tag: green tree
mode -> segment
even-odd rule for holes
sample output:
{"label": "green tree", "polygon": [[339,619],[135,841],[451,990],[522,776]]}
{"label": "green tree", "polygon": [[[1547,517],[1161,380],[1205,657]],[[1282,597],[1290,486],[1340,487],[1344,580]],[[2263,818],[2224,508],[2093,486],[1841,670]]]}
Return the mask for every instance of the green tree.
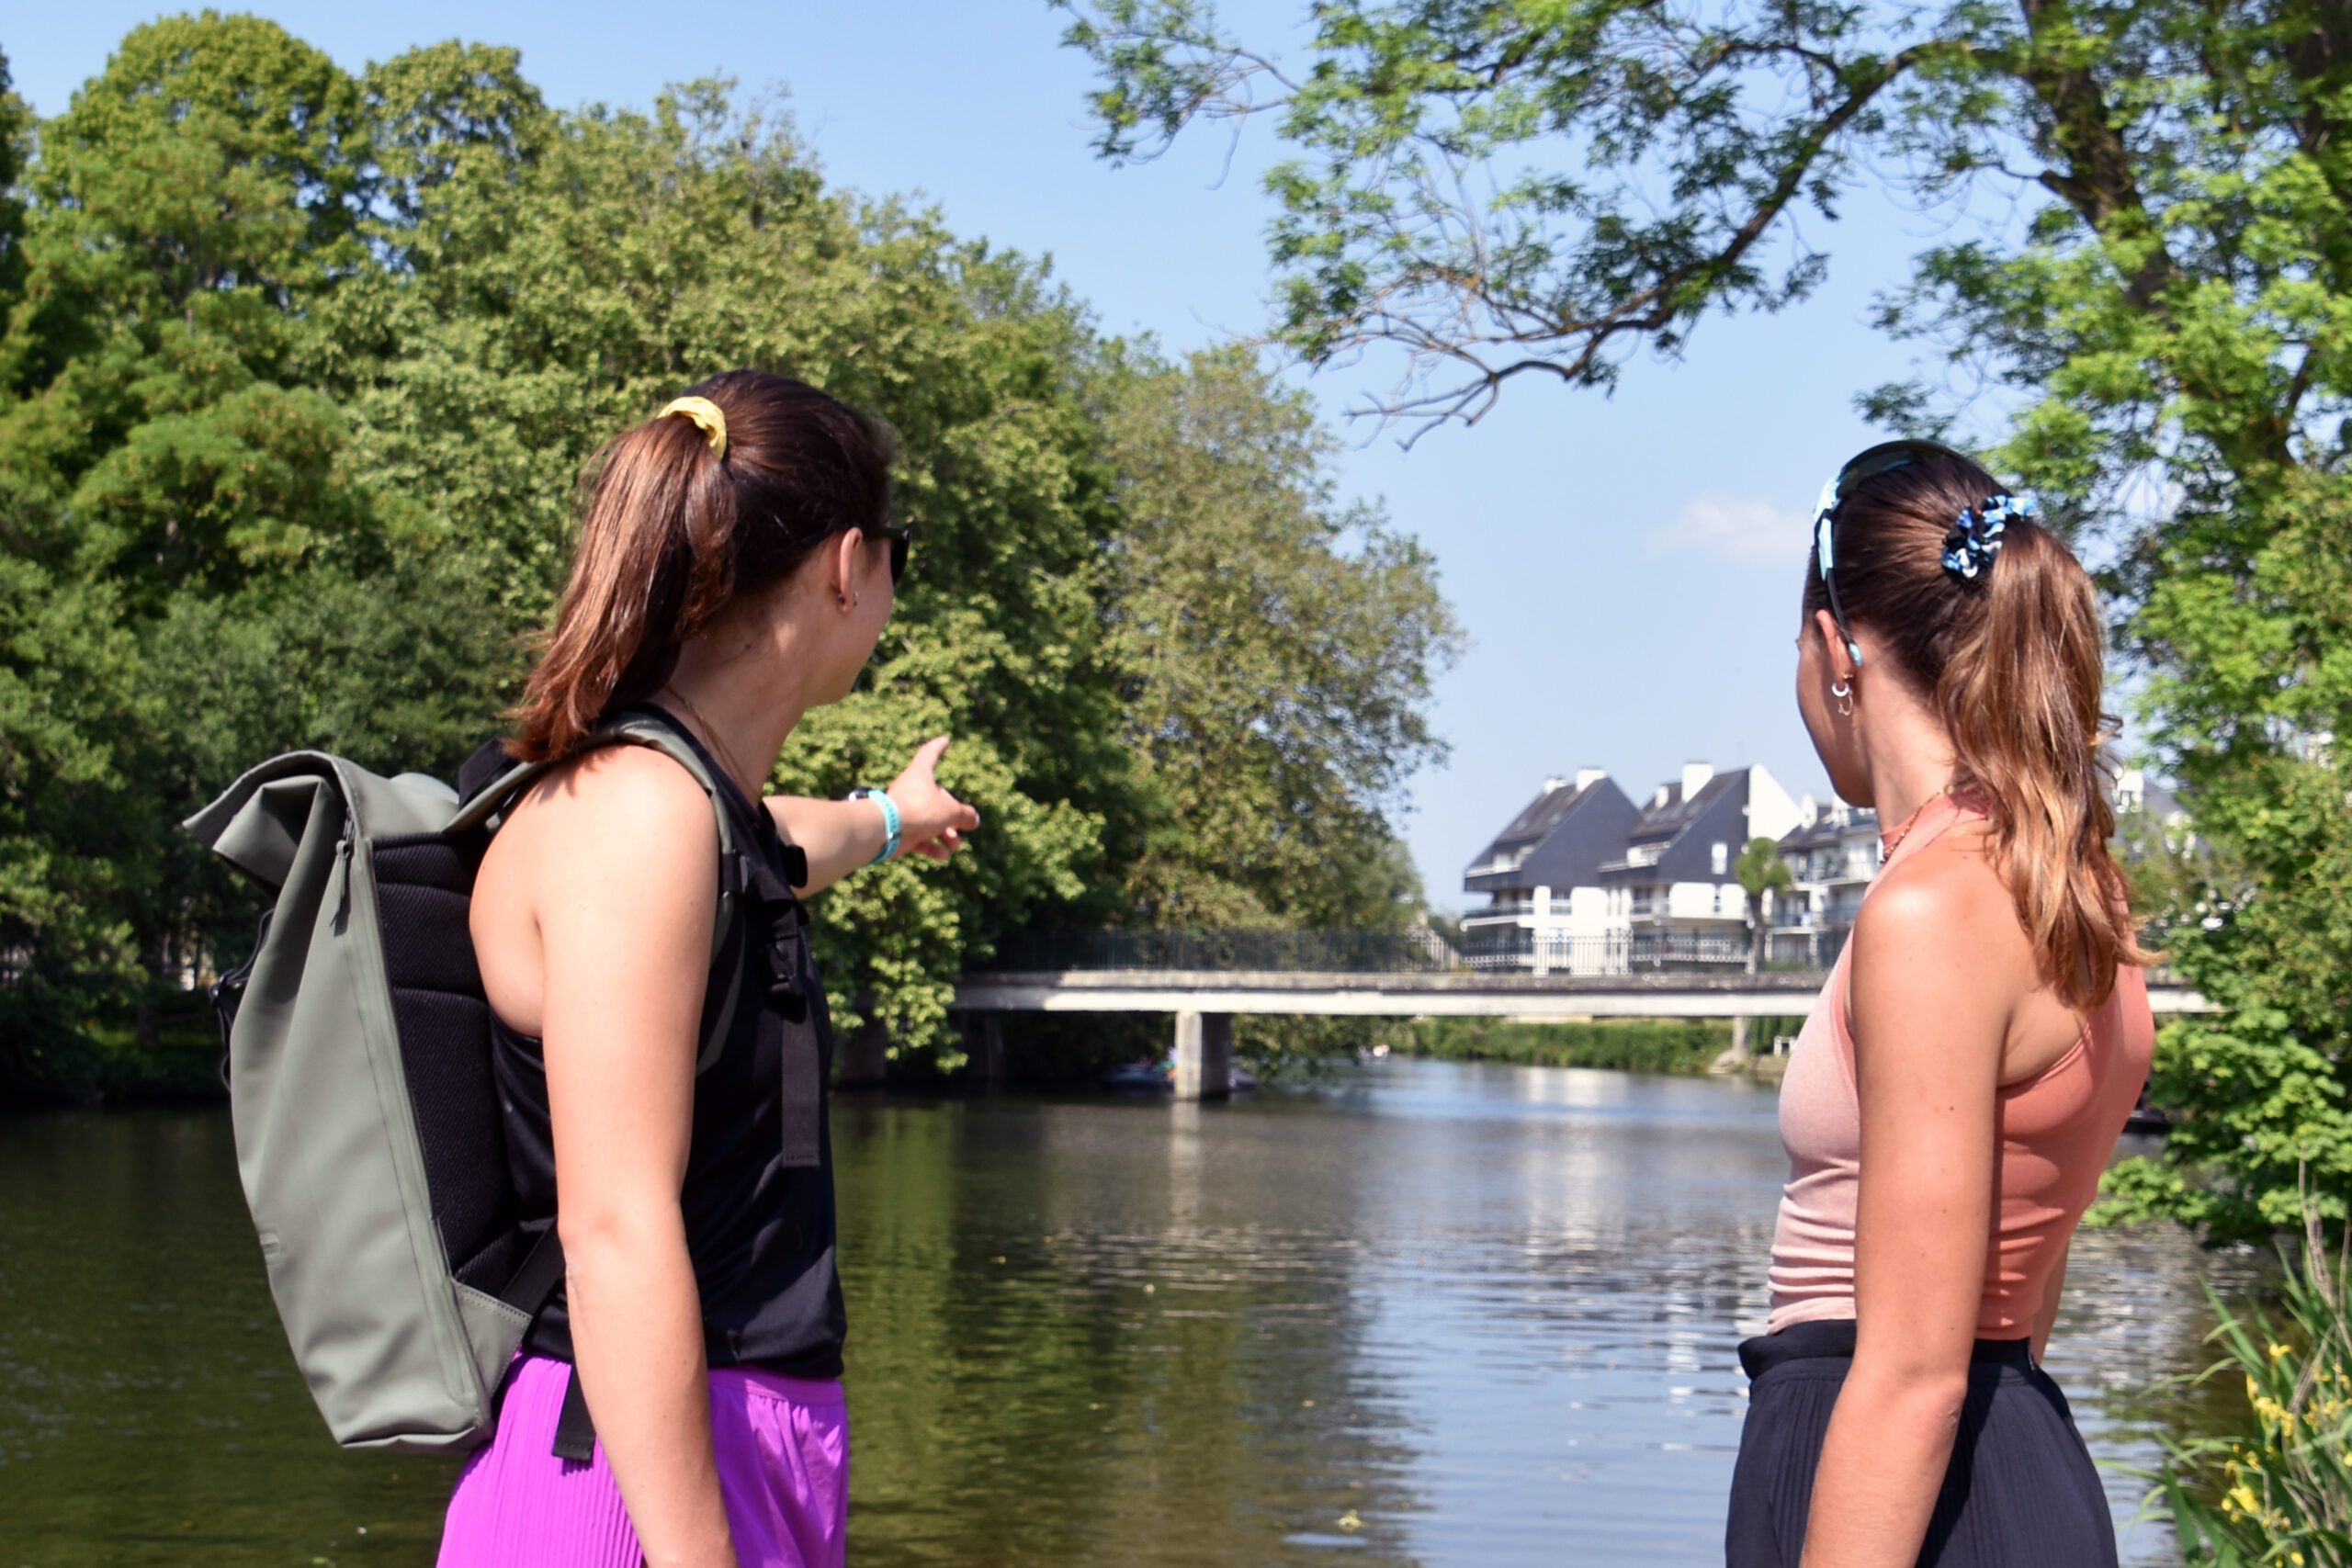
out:
{"label": "green tree", "polygon": [[15,94],[5,51],[0,51],[0,313],[13,308],[20,291],[23,274],[22,236],[27,209],[18,187],[31,150],[33,116],[20,96]]}
{"label": "green tree", "polygon": [[1430,679],[1459,641],[1426,553],[1367,506],[1338,507],[1326,467],[1333,444],[1300,395],[1283,390],[1244,351],[1197,354],[1181,367],[1145,364],[1125,379],[1109,423],[1121,525],[1109,566],[1110,657],[1123,678],[1125,732],[1153,797],[1152,830],[1125,869],[1127,897],[1136,916],[1162,926],[1364,927],[1400,924],[1418,888],[1385,816],[1414,768],[1444,753],[1426,721]]}
{"label": "green tree", "polygon": [[1765,898],[1769,892],[1788,893],[1794,886],[1793,873],[1779,854],[1777,841],[1764,835],[1750,839],[1734,863],[1734,878],[1745,892],[1750,939],[1747,967],[1749,974],[1757,974],[1763,953],[1766,921]]}
{"label": "green tree", "polygon": [[1372,344],[1402,349],[1408,371],[1387,412],[1425,422],[1477,415],[1516,378],[1606,387],[1639,346],[1678,355],[1709,312],[1785,307],[1826,276],[1827,223],[1854,200],[1883,198],[1965,219],[1980,192],[2012,220],[1955,229],[1888,286],[1883,324],[1944,356],[1951,373],[1871,391],[1864,409],[1908,433],[1949,430],[1961,399],[1989,389],[2015,410],[1992,460],[2035,489],[2061,528],[2109,541],[2120,648],[2145,676],[2142,713],[2155,758],[2186,785],[2210,853],[2199,883],[2167,916],[2178,964],[2229,1012],[2163,1031],[2157,1087],[2181,1117],[2169,1168],[2131,1167],[2113,1179],[2124,1212],[2177,1213],[2220,1238],[2261,1233],[2300,1213],[2292,1173],[2305,1168],[2338,1223],[2352,1194],[2346,1019],[2352,976],[2341,898],[2348,777],[2339,587],[2352,424],[2352,157],[2342,131],[2352,83],[2352,19],[2340,5],[2279,0],[2215,6],[2120,0],[1669,10],[1611,0],[1314,0],[1298,63],[1250,50],[1200,0],[1106,0],[1074,11],[1068,39],[1100,62],[1101,151],[1114,159],[1148,156],[1190,123],[1271,113],[1295,153],[1271,175],[1283,339],[1316,365]]}
{"label": "green tree", "polygon": [[[956,239],[932,215],[831,189],[787,125],[737,111],[723,83],[679,87],[646,113],[550,110],[506,49],[447,42],[349,74],[269,21],[207,13],[140,27],[40,135],[0,233],[0,1089],[74,1087],[74,1037],[135,1025],[152,1042],[164,1004],[251,940],[252,899],[175,827],[243,765],[292,746],[329,747],[378,768],[447,771],[491,733],[559,584],[578,489],[601,441],[715,367],[754,363],[795,374],[887,416],[901,437],[898,492],[922,539],[893,627],[854,696],[806,724],[777,770],[780,785],[830,795],[889,773],[922,738],[954,731],[947,777],[985,811],[989,829],[947,869],[893,864],[830,893],[820,929],[841,1015],[954,1064],[944,1010],[956,973],[1013,925],[1148,919],[1146,857],[1249,883],[1267,908],[1346,921],[1389,918],[1403,863],[1383,816],[1404,762],[1426,749],[1426,669],[1450,634],[1425,557],[1329,498],[1318,436],[1297,404],[1239,364],[1176,368],[1100,338],[1035,263]],[[1222,531],[1266,621],[1227,639],[1265,687],[1212,708],[1131,641],[1135,615],[1233,615],[1238,602],[1179,559],[1181,530]],[[1171,716],[1265,727],[1261,745],[1175,738],[1146,759],[1135,737]],[[1217,502],[1170,502],[1159,464],[1224,434],[1237,445],[1182,457]],[[1226,767],[1235,801],[1198,814],[1187,769]],[[32,147],[16,101],[0,95],[0,159]],[[1202,836],[1223,827],[1253,847],[1244,865]]]}
{"label": "green tree", "polygon": [[[74,735],[73,787],[39,813],[52,845],[75,851],[42,856],[56,918],[25,936],[28,966],[61,976],[52,989],[81,1011],[124,996],[119,978],[135,970],[140,1034],[154,1038],[157,1003],[205,946],[202,911],[225,897],[229,884],[172,827],[194,794],[186,764],[197,728],[218,729],[209,713],[164,699],[191,687],[218,649],[177,635],[186,613],[199,604],[240,623],[318,602],[320,572],[366,574],[388,560],[383,517],[347,468],[348,423],[329,396],[295,379],[315,308],[367,255],[357,230],[368,186],[356,92],[326,58],[257,18],[207,17],[167,19],[133,30],[107,65],[43,131],[25,184],[20,293],[0,338],[0,540],[29,597],[77,606],[96,621],[86,633],[24,649],[28,666],[89,699],[47,717]],[[306,738],[276,722],[242,738],[250,755]]]}

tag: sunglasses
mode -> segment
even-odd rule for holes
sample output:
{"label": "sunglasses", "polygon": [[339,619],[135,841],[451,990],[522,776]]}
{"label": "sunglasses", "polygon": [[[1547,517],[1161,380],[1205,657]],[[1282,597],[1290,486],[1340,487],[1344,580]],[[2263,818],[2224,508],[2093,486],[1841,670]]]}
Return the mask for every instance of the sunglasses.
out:
{"label": "sunglasses", "polygon": [[1814,519],[1814,554],[1836,626],[1855,666],[1862,664],[1862,654],[1848,623],[1834,577],[1836,517],[1843,502],[1855,488],[1872,477],[1923,457],[1942,457],[1969,461],[1965,455],[1939,443],[1922,440],[1898,440],[1873,446],[1848,461],[1821,490]]}
{"label": "sunglasses", "polygon": [[863,537],[888,539],[890,547],[889,563],[891,581],[895,588],[904,576],[910,558],[911,536],[911,529],[906,526],[873,525],[857,528]]}

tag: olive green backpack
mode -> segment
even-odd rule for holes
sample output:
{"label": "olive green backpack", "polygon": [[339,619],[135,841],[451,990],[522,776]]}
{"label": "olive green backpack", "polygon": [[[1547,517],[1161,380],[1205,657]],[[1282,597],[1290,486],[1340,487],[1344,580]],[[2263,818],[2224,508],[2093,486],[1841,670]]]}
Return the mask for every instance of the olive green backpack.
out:
{"label": "olive green backpack", "polygon": [[[563,1273],[553,1225],[532,1240],[518,1224],[491,1058],[490,1019],[467,920],[473,880],[499,816],[542,771],[485,748],[468,764],[458,790],[417,773],[387,779],[322,751],[290,752],[252,769],[185,827],[273,896],[253,958],[213,988],[222,1021],[239,1169],[276,1302],[298,1363],[335,1440],[345,1447],[427,1451],[469,1449],[492,1435],[498,1391],[512,1356]],[[652,746],[685,767],[718,807],[722,888],[715,953],[743,897],[773,895],[725,872],[743,863],[714,778],[694,749],[657,718],[626,717],[589,742]],[[706,1018],[732,1015],[732,991]]]}

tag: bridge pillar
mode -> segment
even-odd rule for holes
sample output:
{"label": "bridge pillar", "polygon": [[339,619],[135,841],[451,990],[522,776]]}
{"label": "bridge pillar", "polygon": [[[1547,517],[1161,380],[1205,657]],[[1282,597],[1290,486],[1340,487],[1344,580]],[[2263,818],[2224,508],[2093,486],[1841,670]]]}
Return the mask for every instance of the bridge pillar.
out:
{"label": "bridge pillar", "polygon": [[1226,1099],[1230,1095],[1231,1073],[1232,1014],[1183,1010],[1175,1014],[1173,1091],[1178,1101]]}
{"label": "bridge pillar", "polygon": [[1000,1015],[992,1011],[976,1014],[967,1014],[967,1047],[973,1074],[981,1084],[991,1089],[1001,1088],[1005,1078],[1004,1056]]}

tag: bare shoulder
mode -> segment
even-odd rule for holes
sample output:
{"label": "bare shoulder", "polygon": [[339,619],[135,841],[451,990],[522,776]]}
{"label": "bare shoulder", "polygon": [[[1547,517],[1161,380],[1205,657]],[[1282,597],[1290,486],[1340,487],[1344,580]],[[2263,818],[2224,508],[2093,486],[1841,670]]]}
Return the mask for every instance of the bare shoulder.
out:
{"label": "bare shoulder", "polygon": [[657,876],[674,871],[699,876],[717,851],[717,829],[710,798],[676,761],[648,747],[613,744],[556,767],[526,793],[498,838],[514,837],[546,852],[549,870],[564,864],[592,874],[599,869],[634,868]]}
{"label": "bare shoulder", "polygon": [[1882,874],[1856,918],[1855,941],[1870,949],[1942,948],[1954,953],[1968,952],[1980,956],[2014,945],[2021,954],[2028,949],[2009,888],[1984,854],[1980,835],[1955,830]]}
{"label": "bare shoulder", "polygon": [[1989,1090],[2001,1068],[2010,1021],[2018,1004],[2039,985],[2031,948],[2005,881],[1985,855],[1980,834],[1953,832],[1928,845],[1883,875],[1862,905],[1854,928],[1851,1002],[1858,1047],[1872,1039],[1905,1043],[1892,1058],[1934,1080]]}

